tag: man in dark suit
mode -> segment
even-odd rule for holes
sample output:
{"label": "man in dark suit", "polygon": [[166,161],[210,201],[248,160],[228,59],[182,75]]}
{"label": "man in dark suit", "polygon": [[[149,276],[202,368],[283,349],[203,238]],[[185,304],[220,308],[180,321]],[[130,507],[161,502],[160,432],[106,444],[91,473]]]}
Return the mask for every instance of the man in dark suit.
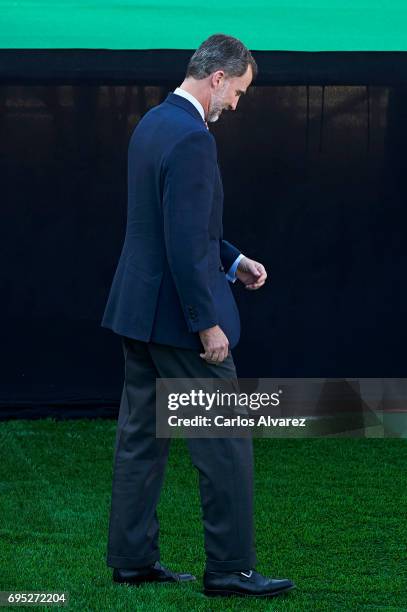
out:
{"label": "man in dark suit", "polygon": [[[231,350],[238,342],[240,334],[239,314],[229,283],[238,279],[251,291],[264,285],[267,275],[262,264],[246,257],[223,237],[222,217],[223,191],[217,159],[216,141],[208,129],[208,122],[216,121],[224,109],[234,110],[257,72],[257,66],[248,49],[237,39],[219,33],[208,38],[191,57],[184,82],[160,104],[145,114],[131,136],[128,153],[128,202],[126,234],[101,325],[121,335],[125,364],[125,377],[117,428],[107,562],[113,569],[113,581],[131,584],[153,581],[184,581],[196,579],[190,574],[175,573],[160,564],[158,540],[159,527],[156,510],[168,455],[169,439],[155,436],[155,378],[237,378]],[[198,469],[205,537],[206,565],[204,579],[205,594],[228,595],[233,594],[273,596],[294,588],[291,580],[266,578],[254,570],[256,560],[253,529],[253,460],[251,438],[189,438],[187,442],[193,464]]]}

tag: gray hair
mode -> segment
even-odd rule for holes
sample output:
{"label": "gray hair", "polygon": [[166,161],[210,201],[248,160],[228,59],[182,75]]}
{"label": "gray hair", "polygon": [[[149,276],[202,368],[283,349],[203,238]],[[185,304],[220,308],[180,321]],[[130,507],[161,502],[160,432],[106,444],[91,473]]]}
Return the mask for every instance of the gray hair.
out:
{"label": "gray hair", "polygon": [[224,34],[214,34],[205,40],[193,54],[187,66],[186,77],[192,77],[199,80],[205,78],[217,70],[223,70],[226,77],[238,77],[243,76],[250,64],[253,75],[253,80],[256,76],[258,71],[257,65],[249,49],[238,39]]}

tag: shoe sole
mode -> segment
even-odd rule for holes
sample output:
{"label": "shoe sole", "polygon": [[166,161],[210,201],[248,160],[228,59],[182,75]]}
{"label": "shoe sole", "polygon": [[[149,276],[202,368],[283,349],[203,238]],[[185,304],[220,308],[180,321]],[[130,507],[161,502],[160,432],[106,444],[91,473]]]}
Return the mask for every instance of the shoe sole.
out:
{"label": "shoe sole", "polygon": [[224,596],[224,597],[233,595],[243,597],[264,597],[262,598],[270,597],[274,597],[292,590],[297,587],[294,585],[289,587],[272,592],[265,593],[261,594],[249,593],[244,593],[239,591],[227,590],[210,590],[204,589],[204,594],[209,597]]}
{"label": "shoe sole", "polygon": [[125,584],[131,586],[140,586],[144,584],[150,584],[154,583],[159,584],[181,584],[187,582],[191,582],[196,581],[196,577],[192,579],[175,581],[173,580],[151,580],[129,581],[121,581],[113,580],[112,582],[115,584]]}

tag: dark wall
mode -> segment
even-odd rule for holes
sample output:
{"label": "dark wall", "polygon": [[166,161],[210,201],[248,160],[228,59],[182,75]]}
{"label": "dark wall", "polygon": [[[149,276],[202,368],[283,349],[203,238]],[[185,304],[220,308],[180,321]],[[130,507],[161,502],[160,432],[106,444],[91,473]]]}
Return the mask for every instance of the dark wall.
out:
{"label": "dark wall", "polygon": [[[233,285],[242,319],[242,340],[233,352],[240,377],[404,377],[405,319],[407,296],[404,275],[406,264],[406,88],[377,86],[253,86],[234,112],[227,112],[210,128],[216,137],[225,193],[224,235],[247,255],[264,263],[270,277],[264,287],[255,293]],[[99,325],[124,236],[126,208],[126,158],[129,135],[139,119],[149,109],[162,101],[181,81],[166,86],[17,86],[0,86],[1,265],[1,361],[0,416],[42,414],[53,403],[68,414],[101,413],[119,400],[123,379],[123,363],[119,338]]]}

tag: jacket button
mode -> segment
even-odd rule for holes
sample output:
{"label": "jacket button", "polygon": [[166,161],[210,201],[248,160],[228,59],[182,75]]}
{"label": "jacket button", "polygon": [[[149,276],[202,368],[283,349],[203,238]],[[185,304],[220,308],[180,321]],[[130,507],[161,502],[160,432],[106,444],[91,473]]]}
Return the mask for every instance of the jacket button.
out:
{"label": "jacket button", "polygon": [[219,268],[220,271],[224,271],[224,269],[223,265],[220,265]]}

